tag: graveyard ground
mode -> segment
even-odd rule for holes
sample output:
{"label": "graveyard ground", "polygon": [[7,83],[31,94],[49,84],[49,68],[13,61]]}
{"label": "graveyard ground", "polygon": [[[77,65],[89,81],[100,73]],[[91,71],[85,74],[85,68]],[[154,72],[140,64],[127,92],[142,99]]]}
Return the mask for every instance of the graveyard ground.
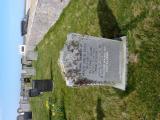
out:
{"label": "graveyard ground", "polygon": [[[85,0],[72,0],[69,6],[64,11],[60,18],[57,22],[54,27],[51,28],[45,36],[41,43],[36,47],[39,54],[38,61],[33,63],[35,64],[37,75],[32,79],[53,79],[54,83],[54,92],[46,93],[38,97],[32,98],[31,101],[33,116],[33,120],[60,120],[64,119],[71,120],[156,120],[154,119],[160,120],[160,52],[160,12],[160,0]],[[59,54],[65,42],[67,34],[71,32],[75,32],[77,33],[110,38],[125,35],[127,36],[128,40],[129,59],[127,88],[125,92],[109,87],[93,87],[71,88],[66,87],[63,77],[62,77],[58,63]]]}

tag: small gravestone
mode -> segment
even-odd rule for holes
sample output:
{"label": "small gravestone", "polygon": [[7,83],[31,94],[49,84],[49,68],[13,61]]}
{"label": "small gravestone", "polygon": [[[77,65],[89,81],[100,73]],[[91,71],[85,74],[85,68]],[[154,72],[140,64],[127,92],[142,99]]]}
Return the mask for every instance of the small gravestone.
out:
{"label": "small gravestone", "polygon": [[32,67],[23,66],[22,69],[22,76],[34,76],[36,72],[34,68]]}
{"label": "small gravestone", "polygon": [[53,87],[53,85],[52,80],[32,80],[32,88],[35,89],[36,89],[40,92],[45,92],[52,91]]}
{"label": "small gravestone", "polygon": [[24,116],[22,115],[18,115],[17,118],[17,120],[24,120]]}
{"label": "small gravestone", "polygon": [[36,89],[30,89],[29,92],[29,97],[33,97],[38,96],[40,95],[40,91],[39,91]]}
{"label": "small gravestone", "polygon": [[32,112],[25,112],[24,115],[25,120],[31,120],[32,118]]}
{"label": "small gravestone", "polygon": [[22,56],[21,60],[21,64],[24,65],[28,66],[32,66],[32,60],[27,60],[26,57]]}
{"label": "small gravestone", "polygon": [[23,112],[25,113],[21,113],[21,114],[17,116],[17,120],[32,120],[32,112]]}
{"label": "small gravestone", "polygon": [[126,37],[123,37],[115,39],[109,39],[90,36],[72,33],[67,36],[67,40],[65,45],[63,49],[60,54],[60,57],[59,62],[64,76],[66,81],[67,86],[72,86],[91,85],[107,85],[115,87],[120,89],[125,90],[127,70],[127,52],[126,41]]}
{"label": "small gravestone", "polygon": [[20,101],[20,107],[19,108],[24,112],[30,111],[31,107],[30,109],[30,104],[29,103],[25,103],[22,101]]}
{"label": "small gravestone", "polygon": [[37,60],[38,54],[38,53],[33,50],[34,51],[27,51],[26,54],[26,60],[28,61]]}

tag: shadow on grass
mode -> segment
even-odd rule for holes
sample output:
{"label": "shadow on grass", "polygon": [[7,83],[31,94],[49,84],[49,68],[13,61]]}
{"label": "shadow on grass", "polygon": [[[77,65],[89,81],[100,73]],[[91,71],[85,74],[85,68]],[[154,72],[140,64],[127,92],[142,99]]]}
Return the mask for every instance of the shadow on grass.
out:
{"label": "shadow on grass", "polygon": [[97,100],[97,105],[96,109],[97,115],[97,120],[103,120],[104,116],[105,117],[101,104],[101,99],[99,97]]}
{"label": "shadow on grass", "polygon": [[[117,38],[122,36],[121,30],[117,22],[115,17],[112,12],[112,11],[108,6],[106,0],[99,0],[98,4],[97,9],[99,20],[99,24],[101,29],[101,33],[102,37],[109,38]],[[127,86],[127,89],[124,93],[122,90],[122,92],[116,89],[115,89],[118,94],[122,97],[126,95],[127,95],[134,90],[134,84],[132,83],[132,79]],[[125,28],[128,28],[128,25],[126,25]],[[128,73],[131,74],[133,73]],[[130,77],[129,79],[131,79]]]}
{"label": "shadow on grass", "polygon": [[50,67],[50,77],[53,81],[53,71],[52,67],[53,63],[52,64],[52,60],[51,58]]}
{"label": "shadow on grass", "polygon": [[99,0],[97,8],[98,15],[100,28],[101,29],[101,33],[102,37],[109,38],[116,38],[122,36],[121,33],[121,31],[115,17],[112,12],[112,11],[108,6],[106,0]]}
{"label": "shadow on grass", "polygon": [[65,108],[64,97],[62,101],[63,109],[63,116],[64,114],[63,120],[67,120]]}

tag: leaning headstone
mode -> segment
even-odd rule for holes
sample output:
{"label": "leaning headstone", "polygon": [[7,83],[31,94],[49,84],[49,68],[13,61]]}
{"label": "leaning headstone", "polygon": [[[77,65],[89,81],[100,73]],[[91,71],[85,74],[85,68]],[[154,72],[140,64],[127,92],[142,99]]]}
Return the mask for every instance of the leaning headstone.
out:
{"label": "leaning headstone", "polygon": [[107,85],[115,87],[120,89],[125,90],[126,83],[127,69],[127,52],[126,37],[116,38],[118,39],[112,39],[102,38],[72,33],[67,36],[67,40],[65,45],[63,49],[60,54],[60,58],[59,61],[62,72],[66,81],[67,86],[71,86],[92,85]]}

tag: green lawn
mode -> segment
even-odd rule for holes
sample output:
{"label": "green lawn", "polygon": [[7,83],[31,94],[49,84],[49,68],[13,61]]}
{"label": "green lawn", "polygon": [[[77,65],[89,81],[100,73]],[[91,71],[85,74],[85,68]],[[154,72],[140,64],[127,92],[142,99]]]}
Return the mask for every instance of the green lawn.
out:
{"label": "green lawn", "polygon": [[[38,97],[32,98],[31,102],[33,114],[33,120],[84,120],[160,120],[160,0],[72,0],[68,6],[64,11],[57,23],[48,31],[41,43],[36,47],[39,54],[37,62],[34,62],[37,74],[33,79],[53,79],[54,84],[54,88],[53,92],[44,94]],[[60,71],[58,64],[58,60],[60,51],[63,47],[68,33],[73,32],[95,36],[112,38],[124,35],[128,37],[128,45],[129,55],[133,55],[138,56],[136,61],[130,60],[128,67],[128,81],[127,90],[123,92],[117,89],[105,86],[73,88],[66,87],[65,83]]]}

